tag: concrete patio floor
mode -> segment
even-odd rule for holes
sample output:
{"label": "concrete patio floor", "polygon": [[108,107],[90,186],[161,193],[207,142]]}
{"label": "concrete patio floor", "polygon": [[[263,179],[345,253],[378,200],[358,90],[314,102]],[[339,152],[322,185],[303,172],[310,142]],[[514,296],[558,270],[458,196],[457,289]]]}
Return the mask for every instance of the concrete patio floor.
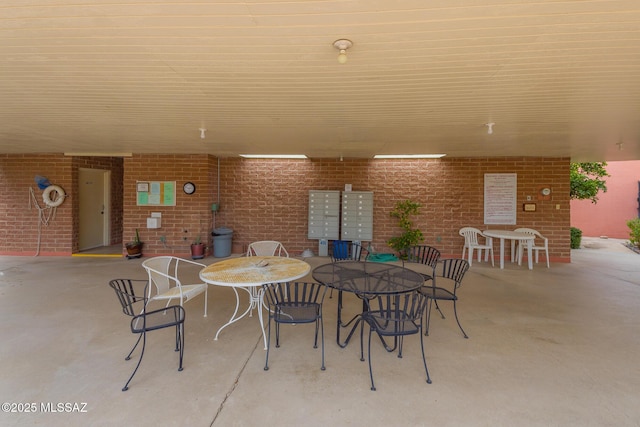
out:
{"label": "concrete patio floor", "polygon": [[[235,298],[231,289],[209,287],[209,317],[202,317],[203,297],[184,304],[187,312],[184,371],[177,372],[178,358],[172,347],[172,330],[150,333],[144,359],[127,392],[121,391],[136,362],[123,360],[135,340],[108,281],[114,277],[146,278],[140,260],[91,257],[0,257],[0,394],[2,402],[15,403],[13,410],[35,402],[36,413],[0,413],[0,426],[82,426],[145,425],[178,426],[362,426],[366,425],[445,426],[640,426],[640,255],[609,241],[607,245],[572,251],[572,264],[535,265],[532,271],[507,262],[504,270],[476,261],[465,278],[459,301],[460,321],[471,338],[464,340],[454,320],[451,304],[441,304],[447,319],[432,316],[431,335],[424,338],[432,384],[426,384],[417,336],[407,337],[402,360],[373,344],[373,366],[377,390],[371,392],[367,362],[360,362],[358,338],[343,350],[335,344],[336,298],[324,300],[326,371],[320,371],[320,351],[312,348],[313,329],[310,325],[282,326],[281,348],[272,347],[269,371],[264,371],[264,352],[257,317],[245,318],[224,330],[216,342],[212,337],[233,311]],[[76,403],[84,412],[43,413],[41,404]],[[347,310],[357,312],[361,301],[347,297]],[[312,267],[328,261],[325,257],[307,258]],[[206,258],[204,264],[220,260]]]}

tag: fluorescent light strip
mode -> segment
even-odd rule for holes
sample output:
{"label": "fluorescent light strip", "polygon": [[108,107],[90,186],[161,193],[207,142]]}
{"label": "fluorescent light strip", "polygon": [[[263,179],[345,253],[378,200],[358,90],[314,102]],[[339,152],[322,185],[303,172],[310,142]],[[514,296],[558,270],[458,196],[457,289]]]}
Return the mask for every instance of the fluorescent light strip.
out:
{"label": "fluorescent light strip", "polygon": [[63,156],[68,156],[89,157],[132,157],[132,153],[98,152],[66,152]]}
{"label": "fluorescent light strip", "polygon": [[275,154],[240,154],[240,157],[249,158],[267,158],[290,159],[307,159],[307,155],[295,154],[281,154],[283,155]]}
{"label": "fluorescent light strip", "polygon": [[374,159],[408,159],[429,158],[440,158],[446,156],[446,154],[396,154],[398,155],[374,155]]}

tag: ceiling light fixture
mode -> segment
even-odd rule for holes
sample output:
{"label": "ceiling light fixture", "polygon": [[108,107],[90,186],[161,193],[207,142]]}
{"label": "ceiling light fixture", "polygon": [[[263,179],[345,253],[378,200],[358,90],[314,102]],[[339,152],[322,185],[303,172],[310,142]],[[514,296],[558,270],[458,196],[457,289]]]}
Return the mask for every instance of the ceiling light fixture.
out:
{"label": "ceiling light fixture", "polygon": [[334,41],[333,46],[340,51],[339,55],[338,56],[338,61],[341,65],[347,62],[347,59],[346,50],[353,46],[353,42],[347,39],[339,39],[339,40]]}
{"label": "ceiling light fixture", "polygon": [[247,158],[268,158],[289,159],[305,159],[309,158],[305,155],[297,154],[240,154],[240,157]]}
{"label": "ceiling light fixture", "polygon": [[201,139],[205,139],[205,133],[207,129],[203,128],[199,128],[200,132],[200,137]]}
{"label": "ceiling light fixture", "polygon": [[446,154],[393,154],[389,155],[374,155],[374,159],[408,159],[429,158],[440,158],[446,156]]}
{"label": "ceiling light fixture", "polygon": [[113,152],[66,152],[62,155],[73,157],[132,157],[133,153]]}
{"label": "ceiling light fixture", "polygon": [[487,134],[488,133],[489,135],[493,134],[493,126],[496,124],[492,122],[491,123],[487,123],[485,124],[488,128]]}

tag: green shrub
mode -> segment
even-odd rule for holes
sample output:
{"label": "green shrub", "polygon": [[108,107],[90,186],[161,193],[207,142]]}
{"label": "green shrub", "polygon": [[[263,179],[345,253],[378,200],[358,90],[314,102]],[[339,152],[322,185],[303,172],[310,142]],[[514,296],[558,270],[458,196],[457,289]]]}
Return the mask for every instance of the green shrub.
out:
{"label": "green shrub", "polygon": [[632,244],[640,248],[640,218],[636,218],[631,220],[627,221],[627,225],[630,229],[630,239],[629,239]]}
{"label": "green shrub", "polygon": [[390,212],[390,216],[398,219],[400,228],[404,230],[403,234],[399,236],[393,237],[387,241],[388,246],[396,250],[401,259],[406,259],[407,249],[425,240],[423,234],[419,229],[415,228],[410,216],[418,215],[421,204],[408,200],[397,202],[394,209]]}
{"label": "green shrub", "polygon": [[571,241],[570,245],[571,249],[579,249],[581,244],[582,232],[580,229],[573,227],[570,228],[571,236]]}

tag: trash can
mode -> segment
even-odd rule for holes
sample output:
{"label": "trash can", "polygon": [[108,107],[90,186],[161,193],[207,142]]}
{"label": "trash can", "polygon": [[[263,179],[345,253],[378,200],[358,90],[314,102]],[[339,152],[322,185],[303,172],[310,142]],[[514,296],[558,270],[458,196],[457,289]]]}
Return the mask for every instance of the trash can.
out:
{"label": "trash can", "polygon": [[225,227],[220,227],[214,229],[212,233],[213,239],[213,252],[214,257],[227,257],[231,255],[232,243],[233,230],[229,228]]}

